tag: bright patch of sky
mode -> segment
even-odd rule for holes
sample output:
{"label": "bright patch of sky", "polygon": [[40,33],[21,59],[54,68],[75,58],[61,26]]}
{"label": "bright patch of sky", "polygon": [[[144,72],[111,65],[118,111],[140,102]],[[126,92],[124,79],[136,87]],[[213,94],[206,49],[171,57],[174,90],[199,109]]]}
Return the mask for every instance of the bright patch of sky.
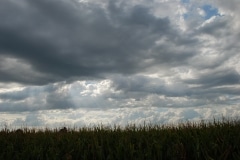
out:
{"label": "bright patch of sky", "polygon": [[194,13],[196,13],[197,10],[197,15],[198,15],[205,19],[206,20],[207,20],[214,16],[220,16],[220,14],[218,8],[215,7],[211,5],[207,4],[203,5],[195,3],[190,3],[190,0],[181,0],[182,5],[183,5],[186,10],[186,11],[183,15],[183,17],[185,20],[195,15],[196,16]]}
{"label": "bright patch of sky", "polygon": [[209,5],[205,5],[200,8],[204,11],[204,16],[203,14],[204,19],[207,19],[205,20],[209,19],[214,16],[219,16],[219,14],[218,9],[213,7],[214,6]]}

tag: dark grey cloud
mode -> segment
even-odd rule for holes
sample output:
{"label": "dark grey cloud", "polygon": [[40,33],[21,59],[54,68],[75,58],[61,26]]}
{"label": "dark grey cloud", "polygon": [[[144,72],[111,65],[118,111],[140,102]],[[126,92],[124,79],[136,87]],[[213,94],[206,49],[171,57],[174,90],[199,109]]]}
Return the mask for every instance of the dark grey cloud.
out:
{"label": "dark grey cloud", "polygon": [[140,76],[122,77],[115,77],[113,80],[112,86],[115,90],[119,90],[122,91],[125,96],[125,98],[132,97],[131,94],[135,94],[136,98],[136,99],[148,96],[150,94],[163,95],[171,97],[186,96],[188,90],[188,86],[176,80],[176,83],[171,85],[167,85],[167,83],[164,79],[158,78],[153,78],[145,76],[142,76],[138,75]]}
{"label": "dark grey cloud", "polygon": [[8,100],[12,101],[10,100],[17,101],[18,101],[26,99],[29,95],[30,94],[24,93],[21,92],[21,93],[14,91],[15,92],[0,93],[0,99]]}
{"label": "dark grey cloud", "polygon": [[[62,0],[58,1],[37,0],[33,1],[27,0],[15,1],[17,0],[9,1],[4,0],[0,2],[1,9],[0,16],[2,17],[0,25],[0,55],[4,56],[13,57],[29,65],[31,70],[40,76],[31,77],[29,76],[21,77],[21,73],[17,73],[15,67],[11,70],[0,70],[2,75],[0,81],[5,82],[17,82],[21,83],[41,85],[54,82],[85,77],[100,78],[107,74],[114,73],[131,74],[140,72],[160,63],[175,63],[180,64],[186,59],[191,57],[192,53],[170,49],[179,46],[180,43],[188,44],[191,41],[186,41],[177,31],[167,18],[158,18],[153,15],[148,8],[140,5],[128,8],[124,10],[116,5],[114,1],[109,1],[108,6],[104,9],[95,5],[79,3],[74,0],[66,1]],[[169,44],[156,45],[155,42],[164,38],[168,40]],[[153,59],[152,63],[146,63],[144,59]]]}
{"label": "dark grey cloud", "polygon": [[[203,73],[195,73],[195,78],[182,79],[176,75],[161,77],[163,78],[156,78],[145,76],[141,76],[119,77],[115,77],[111,80],[113,81],[112,86],[116,91],[119,91],[118,94],[114,94],[108,95],[115,99],[121,100],[126,99],[133,99],[136,101],[149,101],[149,105],[164,107],[169,105],[173,107],[183,107],[201,106],[209,104],[216,104],[220,105],[225,104],[234,104],[238,102],[238,95],[240,94],[238,85],[240,84],[240,77],[239,73],[235,70],[231,68],[225,68],[223,69],[213,70]],[[154,97],[150,103],[149,98],[150,96]],[[166,80],[166,78],[171,80]]]}
{"label": "dark grey cloud", "polygon": [[211,23],[207,23],[205,24],[201,27],[200,27],[198,32],[201,34],[205,34],[212,35],[212,36],[220,38],[224,36],[229,36],[227,35],[231,32],[226,32],[225,28],[228,27],[229,22],[227,17],[218,17]]}
{"label": "dark grey cloud", "polygon": [[227,69],[215,70],[215,71],[213,70],[206,73],[198,74],[198,78],[197,76],[196,79],[188,80],[185,81],[186,83],[191,84],[197,84],[207,88],[228,85],[235,85],[240,84],[240,77],[239,73],[235,70],[231,68],[225,68]]}
{"label": "dark grey cloud", "polygon": [[30,86],[18,91],[12,91],[4,92],[0,93],[0,111],[3,112],[23,112],[28,111],[45,110],[60,109],[75,108],[75,105],[71,102],[71,98],[67,90],[61,89],[64,85],[64,83],[60,83],[56,84],[50,84],[42,87]]}

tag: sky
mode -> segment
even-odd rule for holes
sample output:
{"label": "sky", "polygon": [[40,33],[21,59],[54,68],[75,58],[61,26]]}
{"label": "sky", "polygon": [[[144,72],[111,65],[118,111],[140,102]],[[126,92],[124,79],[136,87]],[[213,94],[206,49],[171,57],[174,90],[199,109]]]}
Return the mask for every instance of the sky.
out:
{"label": "sky", "polygon": [[119,125],[151,123],[156,124],[169,124],[190,121],[209,120],[214,118],[229,117],[237,117],[240,113],[240,4],[238,0],[100,0],[0,0],[0,126],[19,127],[23,126],[36,127],[86,126],[99,124],[110,125]]}

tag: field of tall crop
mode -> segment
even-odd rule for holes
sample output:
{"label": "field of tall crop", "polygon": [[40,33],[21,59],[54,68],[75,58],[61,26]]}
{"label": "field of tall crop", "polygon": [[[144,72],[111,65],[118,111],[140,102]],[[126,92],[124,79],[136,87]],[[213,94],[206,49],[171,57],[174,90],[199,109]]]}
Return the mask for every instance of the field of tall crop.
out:
{"label": "field of tall crop", "polygon": [[48,129],[41,130],[24,128],[16,130],[12,130],[7,128],[0,130],[0,159],[5,160],[62,160],[128,160],[132,159],[141,160],[143,159],[148,160],[160,159],[173,160],[205,160],[203,159],[212,160],[240,160],[240,120],[221,120],[223,121],[218,121],[194,123],[184,123],[176,126],[170,125],[146,125],[140,126],[130,125],[124,128],[117,126],[108,127],[100,125],[92,128],[70,128],[56,129],[52,130]]}

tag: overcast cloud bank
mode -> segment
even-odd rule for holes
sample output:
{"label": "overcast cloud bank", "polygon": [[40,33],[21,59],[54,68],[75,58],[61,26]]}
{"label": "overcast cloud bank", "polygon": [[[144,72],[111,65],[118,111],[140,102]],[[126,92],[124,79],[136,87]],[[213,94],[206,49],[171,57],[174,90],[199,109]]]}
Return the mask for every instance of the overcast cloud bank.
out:
{"label": "overcast cloud bank", "polygon": [[[2,18],[0,24],[0,106],[1,122],[16,124],[37,122],[36,126],[42,125],[63,123],[61,115],[65,114],[72,118],[64,118],[66,123],[81,124],[100,122],[107,123],[118,123],[125,124],[129,121],[139,123],[147,120],[158,123],[163,123],[181,120],[195,120],[203,118],[209,119],[217,115],[236,116],[239,110],[240,98],[240,50],[239,46],[240,34],[239,12],[240,5],[238,0],[194,1],[181,1],[177,0],[165,1],[158,0],[149,2],[144,0],[119,1],[109,0],[101,2],[93,0],[84,1],[70,0],[1,0],[0,5],[0,14]],[[75,116],[65,113],[69,111],[72,113],[77,112]],[[49,116],[54,110],[60,113]],[[35,122],[31,120],[37,118]]]}

